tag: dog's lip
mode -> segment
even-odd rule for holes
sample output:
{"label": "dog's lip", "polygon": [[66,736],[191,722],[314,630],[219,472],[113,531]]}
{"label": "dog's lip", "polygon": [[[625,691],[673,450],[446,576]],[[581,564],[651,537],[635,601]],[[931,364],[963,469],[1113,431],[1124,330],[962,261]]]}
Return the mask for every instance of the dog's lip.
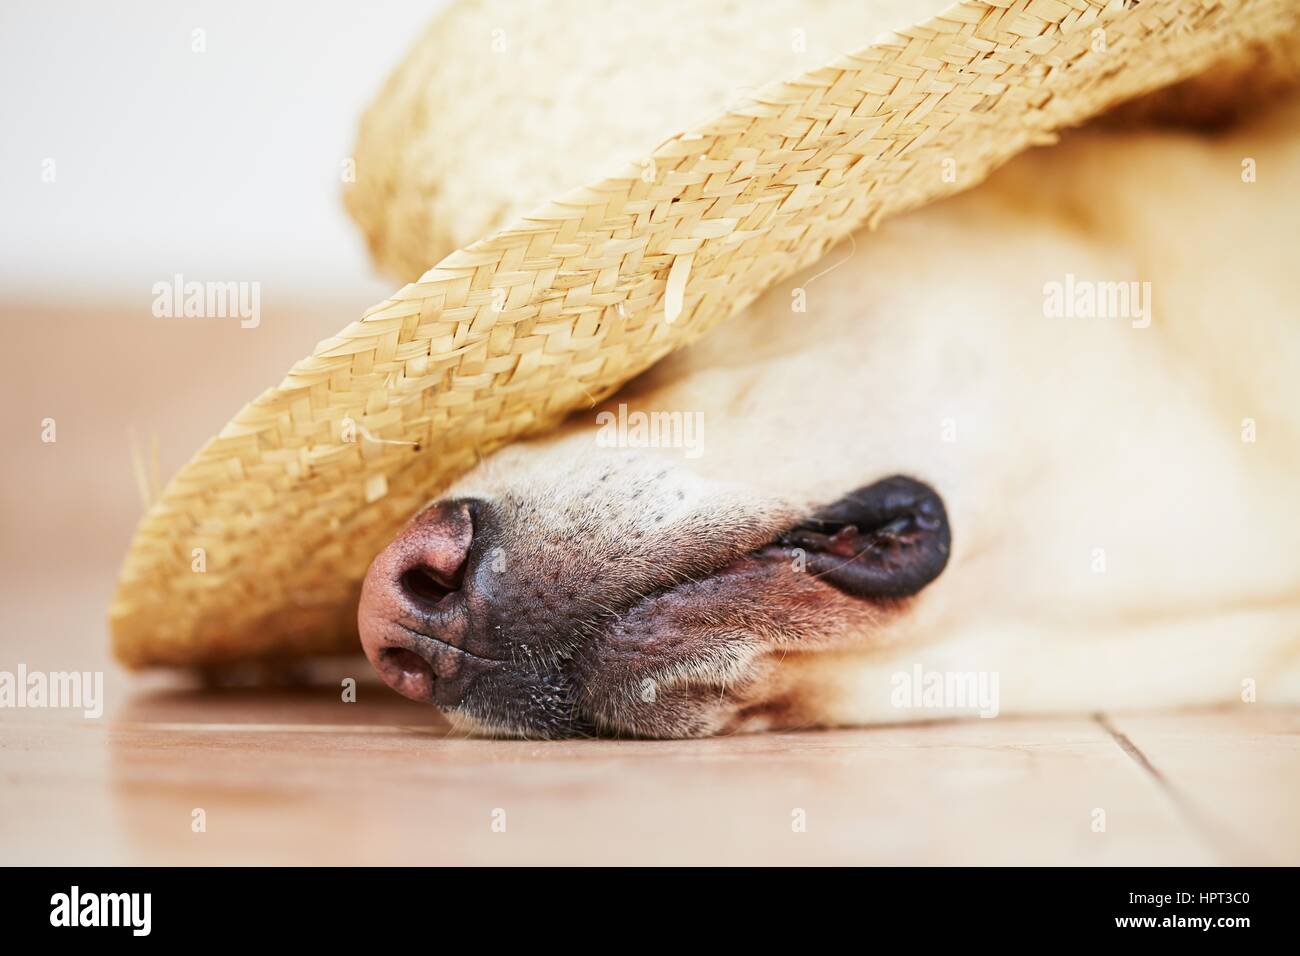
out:
{"label": "dog's lip", "polygon": [[737,577],[754,571],[759,567],[780,564],[791,560],[793,550],[798,546],[786,539],[797,531],[810,527],[811,518],[805,517],[792,522],[770,536],[768,540],[751,550],[727,555],[711,569],[701,573],[688,575],[659,587],[648,590],[634,599],[620,612],[608,621],[604,630],[608,631],[629,615],[663,599],[669,599],[681,591],[708,581]]}
{"label": "dog's lip", "polygon": [[[799,545],[793,536],[802,531],[815,531],[819,523],[810,513],[789,522],[771,534],[766,541],[747,551],[732,554],[712,570],[694,579],[698,581],[721,576],[728,576],[752,569],[756,563],[767,563],[788,560]],[[671,586],[666,590],[672,590],[688,582],[684,580]]]}

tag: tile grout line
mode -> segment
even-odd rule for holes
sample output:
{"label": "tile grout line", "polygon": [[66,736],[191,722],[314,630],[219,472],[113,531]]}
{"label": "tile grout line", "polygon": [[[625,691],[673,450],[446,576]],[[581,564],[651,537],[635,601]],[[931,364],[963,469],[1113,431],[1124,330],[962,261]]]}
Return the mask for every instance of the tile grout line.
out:
{"label": "tile grout line", "polygon": [[1171,792],[1171,798],[1173,788],[1169,782],[1159,770],[1131,739],[1112,725],[1105,713],[1095,713],[1093,718],[1112,738],[1115,742],[1131,759],[1152,776],[1163,789]]}
{"label": "tile grout line", "polygon": [[[1206,815],[1176,786],[1161,772],[1133,740],[1113,725],[1105,713],[1098,712],[1092,715],[1094,720],[1135,764],[1152,778],[1158,787],[1197,836],[1206,841],[1215,854],[1224,857],[1230,866],[1253,862],[1249,859],[1241,859],[1240,846],[1243,841],[1212,818]],[[1258,866],[1261,859],[1267,859],[1262,855],[1257,855],[1253,863]]]}

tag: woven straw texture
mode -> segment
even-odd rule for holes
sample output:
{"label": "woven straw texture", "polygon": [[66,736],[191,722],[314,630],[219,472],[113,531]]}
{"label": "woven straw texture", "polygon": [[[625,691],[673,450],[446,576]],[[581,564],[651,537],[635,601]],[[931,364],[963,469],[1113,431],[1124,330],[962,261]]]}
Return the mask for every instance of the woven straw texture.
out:
{"label": "woven straw texture", "polygon": [[[360,581],[371,558],[418,508],[491,449],[549,427],[574,408],[590,406],[658,359],[746,305],[771,284],[810,263],[850,231],[975,183],[1013,154],[1119,101],[1200,72],[1224,53],[1297,27],[1297,0],[981,0],[958,5],[786,82],[757,89],[747,101],[645,149],[650,157],[549,202],[451,255],[331,338],[243,410],[180,471],[142,521],[123,567],[110,617],[116,654],[128,665],[206,665],[245,659],[350,652],[356,648],[355,607]],[[455,50],[413,53],[403,72],[444,54],[456,69]],[[522,141],[497,144],[502,150],[529,150]],[[627,144],[610,144],[605,154],[618,158]],[[392,83],[371,112],[383,113]],[[400,135],[384,148],[403,151]]]}

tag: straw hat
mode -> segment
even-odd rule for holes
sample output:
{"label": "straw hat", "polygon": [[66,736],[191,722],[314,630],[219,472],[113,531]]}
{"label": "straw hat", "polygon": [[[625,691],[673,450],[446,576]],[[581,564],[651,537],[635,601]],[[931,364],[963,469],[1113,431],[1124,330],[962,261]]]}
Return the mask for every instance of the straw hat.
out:
{"label": "straw hat", "polygon": [[188,665],[353,652],[358,586],[372,557],[421,506],[493,448],[553,426],[569,411],[592,405],[664,355],[695,338],[860,226],[975,184],[1015,153],[1118,102],[1191,76],[1229,52],[1296,32],[1298,0],[975,0],[947,7],[925,0],[618,3],[565,0],[536,5],[499,0],[454,5],[423,35],[368,110],[355,154],[358,181],[346,197],[380,264],[412,282],[316,347],[281,382],[252,401],[176,475],[142,520],[125,561],[110,615],[115,653],[127,665]]}

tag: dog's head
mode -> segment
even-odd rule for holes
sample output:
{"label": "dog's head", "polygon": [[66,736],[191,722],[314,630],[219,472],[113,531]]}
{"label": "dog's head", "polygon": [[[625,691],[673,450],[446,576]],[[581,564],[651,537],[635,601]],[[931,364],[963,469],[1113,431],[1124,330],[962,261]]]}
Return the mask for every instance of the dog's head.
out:
{"label": "dog's head", "polygon": [[683,418],[659,418],[621,406],[542,442],[520,444],[496,454],[415,518],[374,562],[365,581],[359,619],[365,652],[388,684],[409,697],[437,705],[457,724],[480,732],[545,737],[605,734],[670,738],[796,724],[806,719],[780,679],[782,659],[853,641],[865,644],[945,567],[951,546],[948,519],[941,497],[923,481],[899,475],[873,478],[818,497],[791,486],[779,495],[765,491],[762,448],[718,454],[733,477],[709,476],[687,453],[616,447],[620,427],[628,443],[651,443],[656,429],[684,435]]}
{"label": "dog's head", "polygon": [[[950,553],[949,513],[968,514],[982,493],[935,429],[936,392],[976,406],[970,391],[983,373],[967,359],[982,331],[969,308],[970,287],[926,280],[934,259],[900,241],[897,264],[874,247],[859,267],[839,269],[817,285],[815,307],[791,321],[791,290],[779,287],[756,301],[742,318],[661,362],[603,407],[577,414],[560,431],[492,454],[413,519],[373,564],[364,586],[359,625],[367,654],[388,683],[410,697],[437,705],[459,725],[486,732],[541,736],[585,735],[686,736],[817,723],[819,700],[797,676],[823,670],[805,658],[828,650],[869,649],[945,617],[946,599],[921,591],[942,574]],[[963,317],[929,337],[926,324],[945,314]],[[900,268],[911,268],[917,282],[894,282]],[[924,249],[934,235],[921,230],[915,242]]]}

